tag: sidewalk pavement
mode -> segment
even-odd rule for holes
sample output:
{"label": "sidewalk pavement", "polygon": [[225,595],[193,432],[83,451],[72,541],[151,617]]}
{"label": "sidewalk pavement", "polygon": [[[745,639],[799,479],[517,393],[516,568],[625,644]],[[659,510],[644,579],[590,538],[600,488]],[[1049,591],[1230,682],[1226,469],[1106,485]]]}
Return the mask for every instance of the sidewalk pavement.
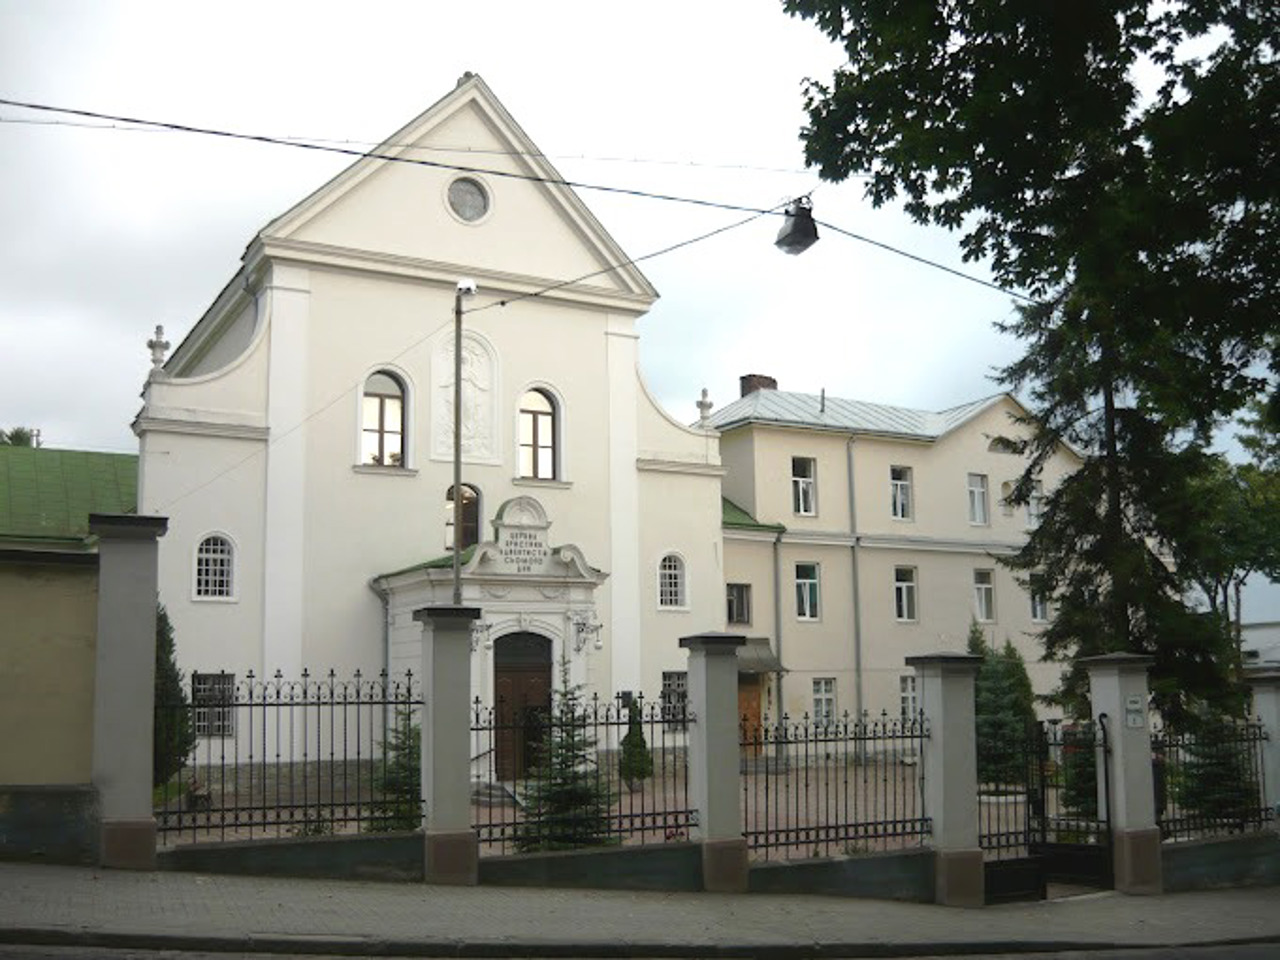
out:
{"label": "sidewalk pavement", "polygon": [[638,893],[276,879],[0,863],[0,943],[15,944],[374,956],[758,957],[907,956],[920,953],[1015,952],[1280,941],[1280,889],[1274,887],[1141,897],[1102,892],[1063,900],[966,910],[926,905],[817,896]]}

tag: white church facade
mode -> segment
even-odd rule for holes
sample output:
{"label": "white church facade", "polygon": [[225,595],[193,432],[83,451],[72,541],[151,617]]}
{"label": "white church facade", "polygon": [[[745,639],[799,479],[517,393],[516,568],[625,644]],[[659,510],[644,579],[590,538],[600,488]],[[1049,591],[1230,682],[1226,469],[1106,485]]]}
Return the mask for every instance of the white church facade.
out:
{"label": "white church facade", "polygon": [[171,518],[161,549],[160,593],[175,625],[179,661],[184,671],[299,675],[303,668],[396,672],[416,664],[420,629],[411,611],[452,597],[453,308],[460,279],[473,281],[479,292],[463,300],[462,399],[463,602],[485,611],[475,631],[475,694],[487,698],[499,683],[547,683],[552,663],[567,653],[574,679],[598,691],[658,691],[664,674],[684,669],[678,637],[724,627],[719,450],[715,431],[678,424],[659,408],[638,376],[636,324],[657,294],[478,77],[466,75],[452,92],[387,140],[374,154],[408,160],[440,156],[425,148],[462,143],[484,152],[486,173],[365,157],[261,230],[245,251],[241,268],[179,346],[152,371],[134,428],[140,442],[139,512]]}

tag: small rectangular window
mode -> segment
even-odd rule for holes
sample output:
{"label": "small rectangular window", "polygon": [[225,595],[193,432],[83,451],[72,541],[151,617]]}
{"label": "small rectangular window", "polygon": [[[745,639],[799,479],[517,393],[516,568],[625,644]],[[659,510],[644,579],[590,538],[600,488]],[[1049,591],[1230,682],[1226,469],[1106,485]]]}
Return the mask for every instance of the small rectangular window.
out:
{"label": "small rectangular window", "polygon": [[815,678],[812,683],[813,697],[813,720],[816,725],[825,726],[834,723],[836,719],[836,678],[826,678]]}
{"label": "small rectangular window", "polygon": [[685,729],[687,722],[688,694],[687,689],[687,673],[683,671],[664,671],[662,675],[662,684],[660,702],[663,721],[677,729]]}
{"label": "small rectangular window", "polygon": [[1029,590],[1031,617],[1033,622],[1041,623],[1049,620],[1048,600],[1040,577],[1033,576],[1030,581]]}
{"label": "small rectangular window", "polygon": [[912,490],[912,468],[903,466],[891,466],[890,470],[891,478],[891,515],[894,519],[905,520],[911,519],[913,515]]}
{"label": "small rectangular window", "polygon": [[726,585],[727,595],[727,624],[751,624],[751,588],[749,584],[731,583]]}
{"label": "small rectangular window", "polygon": [[897,621],[908,622],[917,620],[916,603],[916,569],[912,567],[895,567],[894,588],[895,614]]}
{"label": "small rectangular window", "polygon": [[814,563],[798,563],[795,567],[795,576],[797,615],[798,619],[807,620],[816,620],[819,616],[819,572],[818,565]]}
{"label": "small rectangular window", "polygon": [[919,711],[917,695],[916,678],[914,674],[900,675],[900,715],[905,720],[916,719]]}
{"label": "small rectangular window", "polygon": [[968,498],[969,522],[976,525],[989,525],[988,481],[987,476],[983,474],[969,473],[967,482]]}
{"label": "small rectangular window", "polygon": [[813,458],[792,457],[792,478],[793,512],[798,515],[807,516],[816,515],[816,462]]}
{"label": "small rectangular window", "polygon": [[1043,484],[1037,480],[1033,485],[1031,494],[1026,506],[1027,512],[1027,528],[1034,528],[1038,526],[1044,514],[1044,497]]}
{"label": "small rectangular window", "polygon": [[988,569],[984,570],[974,570],[974,612],[976,619],[980,622],[991,622],[995,620],[994,572]]}
{"label": "small rectangular window", "polygon": [[234,736],[234,709],[235,675],[226,673],[192,673],[192,698],[195,732],[197,736],[219,738]]}

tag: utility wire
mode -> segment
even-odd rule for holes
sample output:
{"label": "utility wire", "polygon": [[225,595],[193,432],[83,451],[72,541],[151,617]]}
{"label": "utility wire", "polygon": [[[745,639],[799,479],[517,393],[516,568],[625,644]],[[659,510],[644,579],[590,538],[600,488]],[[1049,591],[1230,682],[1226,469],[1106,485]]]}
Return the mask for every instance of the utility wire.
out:
{"label": "utility wire", "polygon": [[[504,171],[416,158],[411,158],[257,134],[249,134],[187,125],[0,98],[0,105],[133,125],[131,129],[147,128],[277,145],[350,156],[362,159],[374,159],[517,180],[522,180],[635,197],[681,203],[707,208],[749,213],[755,216],[779,214],[781,205],[769,209],[634,189]],[[1032,304],[1040,303],[1032,297],[937,262],[829,223],[814,221],[837,233]],[[531,156],[546,156],[542,154],[527,154]]]}

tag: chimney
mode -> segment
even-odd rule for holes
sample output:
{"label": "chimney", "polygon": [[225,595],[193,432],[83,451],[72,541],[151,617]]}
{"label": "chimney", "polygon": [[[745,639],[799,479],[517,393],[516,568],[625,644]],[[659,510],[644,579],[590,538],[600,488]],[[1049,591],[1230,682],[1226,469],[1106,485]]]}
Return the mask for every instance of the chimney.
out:
{"label": "chimney", "polygon": [[776,390],[778,385],[776,379],[767,375],[755,374],[748,374],[740,377],[740,386],[741,396],[745,397],[759,390],[767,389]]}

